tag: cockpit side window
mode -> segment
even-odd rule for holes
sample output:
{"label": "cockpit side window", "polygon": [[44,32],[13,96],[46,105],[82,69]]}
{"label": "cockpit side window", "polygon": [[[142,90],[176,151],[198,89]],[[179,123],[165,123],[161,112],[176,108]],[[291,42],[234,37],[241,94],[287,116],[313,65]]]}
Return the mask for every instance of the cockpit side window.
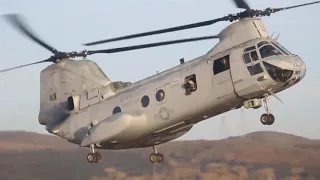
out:
{"label": "cockpit side window", "polygon": [[255,46],[250,46],[252,47],[249,47],[244,50],[243,59],[246,64],[251,63],[251,62],[259,60],[258,54],[256,50]]}
{"label": "cockpit side window", "polygon": [[254,76],[255,75],[263,72],[263,70],[260,64],[261,63],[257,63],[257,64],[251,66],[247,66],[247,68],[251,76]]}
{"label": "cockpit side window", "polygon": [[288,55],[289,55],[288,52],[285,52],[287,51],[282,48],[277,44],[273,42],[270,43],[273,45],[283,53],[283,54]]}
{"label": "cockpit side window", "polygon": [[256,47],[254,46],[250,46],[252,47],[249,47],[245,49],[244,48],[244,52],[246,52],[251,51],[256,49]]}
{"label": "cockpit side window", "polygon": [[246,64],[251,62],[251,59],[249,53],[244,53],[243,56],[244,61]]}
{"label": "cockpit side window", "polygon": [[256,50],[252,51],[251,50],[250,54],[252,61],[260,60],[259,59],[258,54]]}
{"label": "cockpit side window", "polygon": [[261,47],[260,48],[259,50],[262,58],[265,58],[271,56],[278,55],[282,55],[282,53],[270,44],[266,45],[265,45]]}

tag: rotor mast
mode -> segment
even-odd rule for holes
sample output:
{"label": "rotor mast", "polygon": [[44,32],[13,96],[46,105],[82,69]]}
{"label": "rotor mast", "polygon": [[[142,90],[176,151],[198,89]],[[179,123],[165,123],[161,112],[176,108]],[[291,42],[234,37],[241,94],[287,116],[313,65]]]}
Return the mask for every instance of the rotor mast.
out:
{"label": "rotor mast", "polygon": [[220,42],[213,48],[209,51],[210,53],[215,54],[231,48],[235,46],[239,45],[254,39],[263,38],[268,38],[268,33],[264,24],[260,18],[245,18],[233,23],[222,30],[218,35]]}

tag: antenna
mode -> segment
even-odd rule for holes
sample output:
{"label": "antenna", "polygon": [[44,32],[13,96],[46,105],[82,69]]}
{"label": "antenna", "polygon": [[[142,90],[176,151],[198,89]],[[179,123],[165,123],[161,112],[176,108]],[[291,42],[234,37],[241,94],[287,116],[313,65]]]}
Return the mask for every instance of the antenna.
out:
{"label": "antenna", "polygon": [[180,64],[184,64],[185,63],[184,58],[181,58],[180,60]]}
{"label": "antenna", "polygon": [[274,32],[267,38],[272,39],[273,39],[274,33]]}
{"label": "antenna", "polygon": [[278,41],[280,34],[280,33],[273,39],[276,41]]}

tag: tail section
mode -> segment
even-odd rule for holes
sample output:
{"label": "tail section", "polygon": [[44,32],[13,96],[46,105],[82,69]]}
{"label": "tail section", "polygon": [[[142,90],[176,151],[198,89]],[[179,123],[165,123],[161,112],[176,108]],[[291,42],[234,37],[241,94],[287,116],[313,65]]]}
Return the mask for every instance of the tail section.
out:
{"label": "tail section", "polygon": [[79,61],[68,59],[55,64],[51,65],[41,71],[40,80],[41,85],[40,94],[40,110],[38,120],[41,125],[55,124],[56,121],[62,121],[68,116],[68,112],[66,108],[66,104],[68,97],[76,95],[80,95],[87,91],[90,91],[99,87],[108,85],[111,81],[103,72],[95,62],[87,60]]}

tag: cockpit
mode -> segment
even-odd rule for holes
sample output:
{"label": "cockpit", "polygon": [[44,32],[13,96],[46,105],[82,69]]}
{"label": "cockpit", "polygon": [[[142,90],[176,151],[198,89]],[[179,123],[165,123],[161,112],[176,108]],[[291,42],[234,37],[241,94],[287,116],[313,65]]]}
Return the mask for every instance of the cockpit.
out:
{"label": "cockpit", "polygon": [[[264,71],[262,65],[263,65],[270,76],[274,81],[285,83],[287,81],[291,78],[294,72],[291,57],[297,57],[291,53],[276,41],[261,41],[255,45],[244,49],[243,58],[244,62],[246,65],[249,72],[252,76],[262,73]],[[284,66],[283,64],[289,64],[289,66]],[[277,58],[271,58],[273,57],[279,57]],[[280,64],[279,61],[283,61]],[[285,68],[289,67],[291,68]]]}
{"label": "cockpit", "polygon": [[246,48],[244,51],[243,57],[246,64],[259,60],[260,58],[263,59],[272,56],[274,56],[285,55],[283,56],[293,55],[281,45],[277,42],[270,41],[262,41],[258,43],[256,44],[258,45]]}

